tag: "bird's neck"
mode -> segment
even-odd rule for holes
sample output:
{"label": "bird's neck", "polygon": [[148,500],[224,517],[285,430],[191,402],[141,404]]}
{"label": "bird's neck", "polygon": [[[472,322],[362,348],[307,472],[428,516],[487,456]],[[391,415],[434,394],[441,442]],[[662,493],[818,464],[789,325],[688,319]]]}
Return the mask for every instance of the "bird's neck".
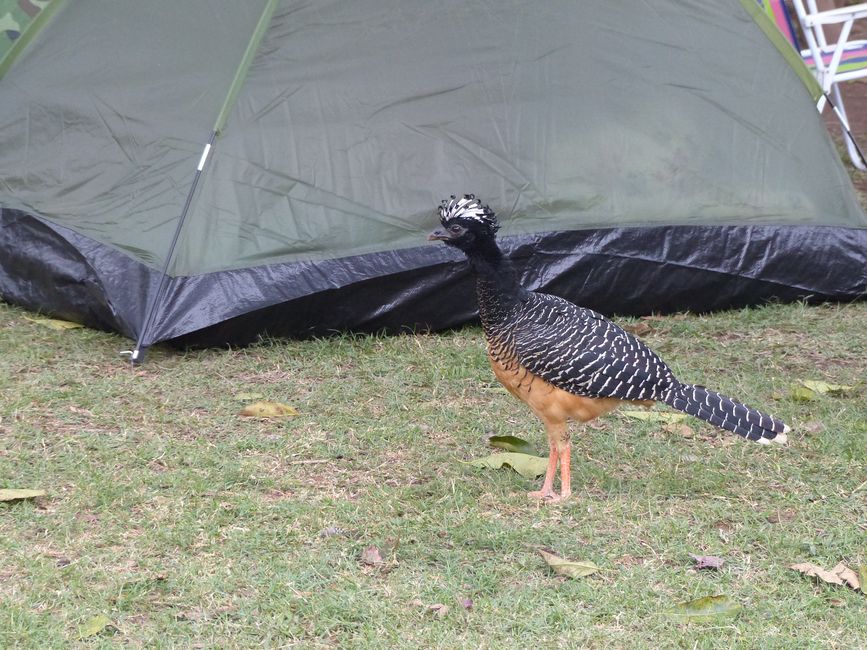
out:
{"label": "bird's neck", "polygon": [[475,249],[467,253],[472,268],[476,275],[479,312],[484,330],[489,337],[495,334],[505,324],[511,322],[514,313],[526,297],[528,292],[520,283],[518,275],[511,261],[505,257],[493,239],[482,243]]}

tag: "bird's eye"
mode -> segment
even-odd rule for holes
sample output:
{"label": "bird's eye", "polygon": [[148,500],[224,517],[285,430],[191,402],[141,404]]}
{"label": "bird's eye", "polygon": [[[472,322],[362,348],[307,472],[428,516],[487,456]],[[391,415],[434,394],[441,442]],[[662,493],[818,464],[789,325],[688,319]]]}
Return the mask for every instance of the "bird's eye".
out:
{"label": "bird's eye", "polygon": [[450,232],[454,233],[458,233],[462,231],[464,229],[458,224],[453,224],[448,228]]}

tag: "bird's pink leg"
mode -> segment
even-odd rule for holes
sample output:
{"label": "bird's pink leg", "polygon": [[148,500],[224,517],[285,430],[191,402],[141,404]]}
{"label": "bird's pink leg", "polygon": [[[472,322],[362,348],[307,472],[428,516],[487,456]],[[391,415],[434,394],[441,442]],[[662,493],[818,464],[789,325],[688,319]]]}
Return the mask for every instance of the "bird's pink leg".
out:
{"label": "bird's pink leg", "polygon": [[570,465],[571,457],[571,445],[568,439],[559,453],[560,461],[561,491],[559,496],[551,499],[555,501],[566,500],[571,494],[571,469]]}
{"label": "bird's pink leg", "polygon": [[528,497],[532,499],[552,499],[558,497],[553,490],[553,483],[557,468],[559,456],[556,445],[553,441],[549,441],[549,454],[548,463],[545,476],[541,490],[537,491],[532,491],[528,493]]}
{"label": "bird's pink leg", "polygon": [[[527,497],[537,499],[543,499],[549,502],[557,502],[567,499],[571,493],[571,469],[570,465],[571,451],[571,443],[565,420],[563,421],[549,421],[545,422],[549,443],[549,458],[545,478],[541,490],[530,492]],[[553,485],[559,460],[561,483],[561,491],[559,495],[554,492]]]}

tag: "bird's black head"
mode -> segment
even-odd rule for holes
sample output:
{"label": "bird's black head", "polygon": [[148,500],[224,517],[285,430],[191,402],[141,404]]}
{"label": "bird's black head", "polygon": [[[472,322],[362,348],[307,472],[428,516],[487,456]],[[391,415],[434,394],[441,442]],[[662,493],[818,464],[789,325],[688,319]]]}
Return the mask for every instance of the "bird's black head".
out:
{"label": "bird's black head", "polygon": [[442,241],[448,245],[458,248],[466,253],[484,243],[494,241],[499,225],[495,214],[488,206],[484,205],[471,193],[458,198],[453,195],[448,199],[442,201],[439,208],[440,220],[442,227],[433,231],[427,238],[432,241]]}

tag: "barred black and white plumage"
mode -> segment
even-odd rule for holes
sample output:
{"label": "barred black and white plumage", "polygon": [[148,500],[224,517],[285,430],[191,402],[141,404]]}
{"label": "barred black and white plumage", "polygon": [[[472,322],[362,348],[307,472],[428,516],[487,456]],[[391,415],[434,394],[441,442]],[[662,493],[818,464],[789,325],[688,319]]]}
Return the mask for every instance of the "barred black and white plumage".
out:
{"label": "barred black and white plumage", "polygon": [[[772,441],[784,443],[789,429],[782,421],[703,387],[680,382],[665,363],[647,345],[600,314],[551,295],[529,291],[521,285],[513,266],[496,245],[497,218],[492,210],[470,195],[443,201],[439,209],[442,228],[432,232],[428,239],[442,241],[465,252],[476,274],[480,316],[488,346],[488,356],[495,374],[510,392],[527,403],[545,425],[550,445],[549,463],[542,489],[530,496],[558,500],[570,496],[569,475],[570,442],[565,422],[569,419],[585,422],[611,410],[624,401],[645,404],[661,402],[746,438],[764,443]],[[561,469],[561,495],[554,494],[552,486],[558,462]]]}
{"label": "barred black and white plumage", "polygon": [[[627,400],[661,400],[671,384],[676,381],[670,370],[655,353],[633,336],[598,313],[585,308],[580,308],[561,298],[545,294],[527,292],[527,298],[507,321],[500,323],[500,328],[512,330],[515,343],[515,354],[520,363],[531,371],[560,388],[576,394],[592,397],[614,397]],[[489,335],[497,338],[496,328]],[[485,311],[487,306],[480,303],[480,310]]]}
{"label": "barred black and white plumage", "polygon": [[577,306],[559,297],[527,291],[525,298],[508,318],[492,322],[485,316],[491,307],[489,299],[480,301],[480,310],[488,339],[514,341],[513,353],[518,363],[557,387],[574,394],[590,397],[608,397],[632,401],[658,401],[754,441],[768,442],[788,430],[781,421],[703,387],[680,383],[666,364],[644,343],[595,311]]}

